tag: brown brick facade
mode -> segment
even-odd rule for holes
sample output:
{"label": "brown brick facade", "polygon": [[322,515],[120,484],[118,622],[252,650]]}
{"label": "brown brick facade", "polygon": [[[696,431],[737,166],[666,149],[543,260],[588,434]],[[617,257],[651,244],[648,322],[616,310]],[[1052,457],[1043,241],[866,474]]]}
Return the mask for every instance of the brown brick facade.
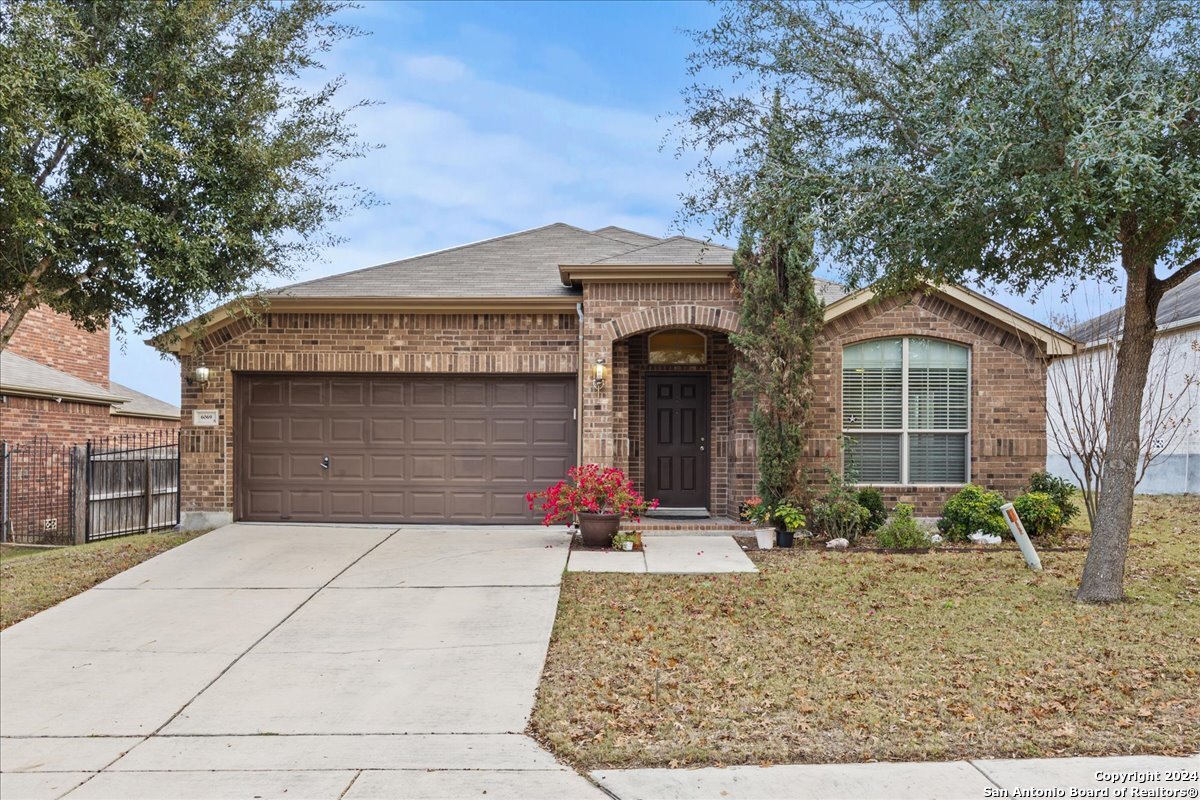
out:
{"label": "brown brick facade", "polygon": [[[281,313],[237,321],[210,336],[198,349],[212,374],[208,384],[182,384],[183,427],[181,507],[184,512],[233,513],[234,383],[238,373],[287,372],[318,373],[469,374],[576,374],[578,361],[578,327],[576,314],[409,314],[367,313],[361,314]],[[194,409],[216,409],[221,416],[218,428],[195,428],[191,424]],[[190,373],[200,357],[185,357],[183,370]]]}
{"label": "brown brick facade", "polygon": [[[869,304],[827,323],[814,354],[814,384],[817,388],[805,462],[816,483],[825,469],[840,470],[841,390],[841,359],[844,346],[871,339],[906,336],[939,338],[965,345],[971,349],[970,479],[974,482],[1013,498],[1035,470],[1044,469],[1046,461],[1045,407],[1046,365],[1033,343],[937,296],[919,293]],[[888,506],[898,502],[912,503],[920,515],[936,515],[956,487],[916,486],[883,488]]]}
{"label": "brown brick facade", "polygon": [[17,396],[7,396],[0,406],[0,439],[11,441],[23,441],[44,437],[55,443],[78,444],[88,440],[130,431],[172,428],[178,425],[172,420],[112,415],[109,405],[74,402],[66,400],[59,402],[52,399]]}
{"label": "brown brick facade", "polygon": [[749,425],[750,398],[734,396],[732,385],[733,353],[726,334],[737,329],[737,306],[728,281],[688,283],[584,283],[584,368],[590,370],[599,357],[612,365],[612,380],[602,389],[596,389],[590,380],[584,380],[584,413],[582,419],[583,461],[620,466],[641,489],[644,481],[644,378],[649,369],[646,341],[648,333],[656,329],[686,327],[705,332],[709,341],[709,360],[704,367],[653,368],[657,372],[707,372],[710,377],[710,512],[723,517],[736,513],[737,503],[752,493],[755,476],[753,433]]}
{"label": "brown brick facade", "polygon": [[[756,469],[750,398],[734,394],[732,383],[735,355],[727,335],[737,330],[737,304],[728,281],[673,283],[584,282],[581,366],[578,318],[572,313],[419,314],[405,313],[279,313],[233,323],[211,335],[197,350],[212,371],[209,384],[183,386],[183,511],[233,513],[234,383],[237,375],[262,372],[436,374],[581,374],[580,462],[611,464],[625,469],[639,486],[644,482],[645,375],[653,371],[704,371],[711,380],[710,510],[716,515],[734,516],[739,502],[754,492]],[[905,335],[941,338],[968,345],[972,353],[971,480],[1012,495],[1045,460],[1044,398],[1045,365],[1036,346],[985,319],[935,296],[918,295],[868,304],[827,324],[816,349],[814,381],[817,391],[806,463],[817,484],[825,468],[840,470],[841,348],[866,339]],[[650,368],[646,340],[652,330],[685,326],[707,334],[709,358],[704,367]],[[955,487],[896,487],[885,490],[889,502],[913,502],[920,514],[935,514]],[[191,411],[214,408],[222,423],[213,429],[191,427]],[[599,357],[611,368],[604,387],[593,386],[593,367]],[[183,359],[186,373],[196,365],[197,355]]]}
{"label": "brown brick facade", "polygon": [[[75,326],[70,318],[44,307],[38,307],[28,312],[22,320],[8,346],[11,352],[66,373],[103,388],[108,388],[110,346],[109,331],[107,326],[95,332],[88,332]],[[8,317],[4,314],[0,319],[0,324]]]}

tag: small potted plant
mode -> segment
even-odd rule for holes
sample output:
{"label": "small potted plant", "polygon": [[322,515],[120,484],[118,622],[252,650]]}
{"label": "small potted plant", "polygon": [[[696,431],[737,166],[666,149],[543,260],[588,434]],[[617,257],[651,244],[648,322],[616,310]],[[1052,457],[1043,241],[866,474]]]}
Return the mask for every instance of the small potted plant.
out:
{"label": "small potted plant", "polygon": [[530,510],[539,510],[544,513],[543,524],[548,526],[557,523],[570,524],[577,522],[585,547],[606,547],[610,545],[622,519],[627,517],[637,521],[646,510],[658,507],[658,500],[647,501],[633,486],[621,470],[594,464],[572,466],[568,471],[567,479],[541,491],[528,493],[526,497]]}
{"label": "small potted plant", "polygon": [[776,531],[779,547],[793,548],[795,533],[803,527],[806,521],[805,517],[800,508],[790,501],[783,501],[775,506],[772,515],[776,524]]}
{"label": "small potted plant", "polygon": [[759,549],[769,549],[773,547],[775,539],[775,530],[772,524],[771,509],[769,505],[765,503],[761,497],[752,496],[741,504],[741,514],[743,519],[755,524],[755,537]]}
{"label": "small potted plant", "polygon": [[613,549],[623,551],[633,551],[642,549],[641,535],[639,531],[633,530],[621,532],[615,535],[612,540]]}

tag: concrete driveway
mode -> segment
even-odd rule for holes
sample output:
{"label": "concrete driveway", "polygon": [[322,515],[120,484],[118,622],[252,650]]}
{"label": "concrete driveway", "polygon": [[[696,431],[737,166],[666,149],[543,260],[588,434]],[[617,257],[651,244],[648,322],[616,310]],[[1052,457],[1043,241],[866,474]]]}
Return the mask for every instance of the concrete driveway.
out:
{"label": "concrete driveway", "polygon": [[524,734],[550,637],[568,545],[566,532],[538,527],[344,526],[234,524],[165,553],[0,634],[0,795],[9,798],[313,798],[604,797],[591,783],[562,766]]}

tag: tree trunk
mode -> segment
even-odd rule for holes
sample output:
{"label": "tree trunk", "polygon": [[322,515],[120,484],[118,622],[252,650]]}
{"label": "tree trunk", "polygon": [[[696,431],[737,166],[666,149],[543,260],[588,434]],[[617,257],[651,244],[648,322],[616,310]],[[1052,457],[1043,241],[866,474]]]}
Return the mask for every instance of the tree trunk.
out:
{"label": "tree trunk", "polygon": [[1079,601],[1097,603],[1118,601],[1124,598],[1123,582],[1130,530],[1132,523],[1134,493],[1139,465],[1141,407],[1157,329],[1156,319],[1161,293],[1154,271],[1154,260],[1126,245],[1122,258],[1127,277],[1127,286],[1123,327],[1112,390],[1112,409],[1096,514],[1082,579],[1076,596]]}
{"label": "tree trunk", "polygon": [[23,318],[36,304],[33,300],[22,296],[14,306],[11,312],[0,327],[0,351],[5,350]]}

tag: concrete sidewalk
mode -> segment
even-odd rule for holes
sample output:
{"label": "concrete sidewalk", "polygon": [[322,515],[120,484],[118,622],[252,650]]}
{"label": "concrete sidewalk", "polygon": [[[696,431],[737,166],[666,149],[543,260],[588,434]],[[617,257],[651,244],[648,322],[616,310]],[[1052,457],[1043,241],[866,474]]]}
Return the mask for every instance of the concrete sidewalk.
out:
{"label": "concrete sidewalk", "polygon": [[585,572],[676,574],[711,574],[741,572],[754,573],[758,570],[731,535],[717,536],[711,534],[689,535],[664,533],[643,535],[643,551],[627,552],[611,550],[572,550],[567,567],[568,571]]}
{"label": "concrete sidewalk", "polygon": [[375,798],[604,798],[602,792],[523,735],[549,643],[569,535],[535,526],[496,528],[229,525],[168,552],[0,633],[0,798],[292,798],[329,800]]}
{"label": "concrete sidewalk", "polygon": [[[1121,797],[1120,790],[1129,790],[1124,797],[1136,797],[1135,791],[1165,791],[1177,793],[1141,796],[1196,797],[1200,785],[1194,777],[1171,778],[1171,773],[1195,773],[1200,767],[1200,757],[1129,756],[1125,757],[963,761],[953,762],[740,766],[722,768],[601,770],[590,776],[614,797],[627,800],[946,800],[995,797]],[[1109,793],[1087,794],[1087,790],[1105,790]]]}

